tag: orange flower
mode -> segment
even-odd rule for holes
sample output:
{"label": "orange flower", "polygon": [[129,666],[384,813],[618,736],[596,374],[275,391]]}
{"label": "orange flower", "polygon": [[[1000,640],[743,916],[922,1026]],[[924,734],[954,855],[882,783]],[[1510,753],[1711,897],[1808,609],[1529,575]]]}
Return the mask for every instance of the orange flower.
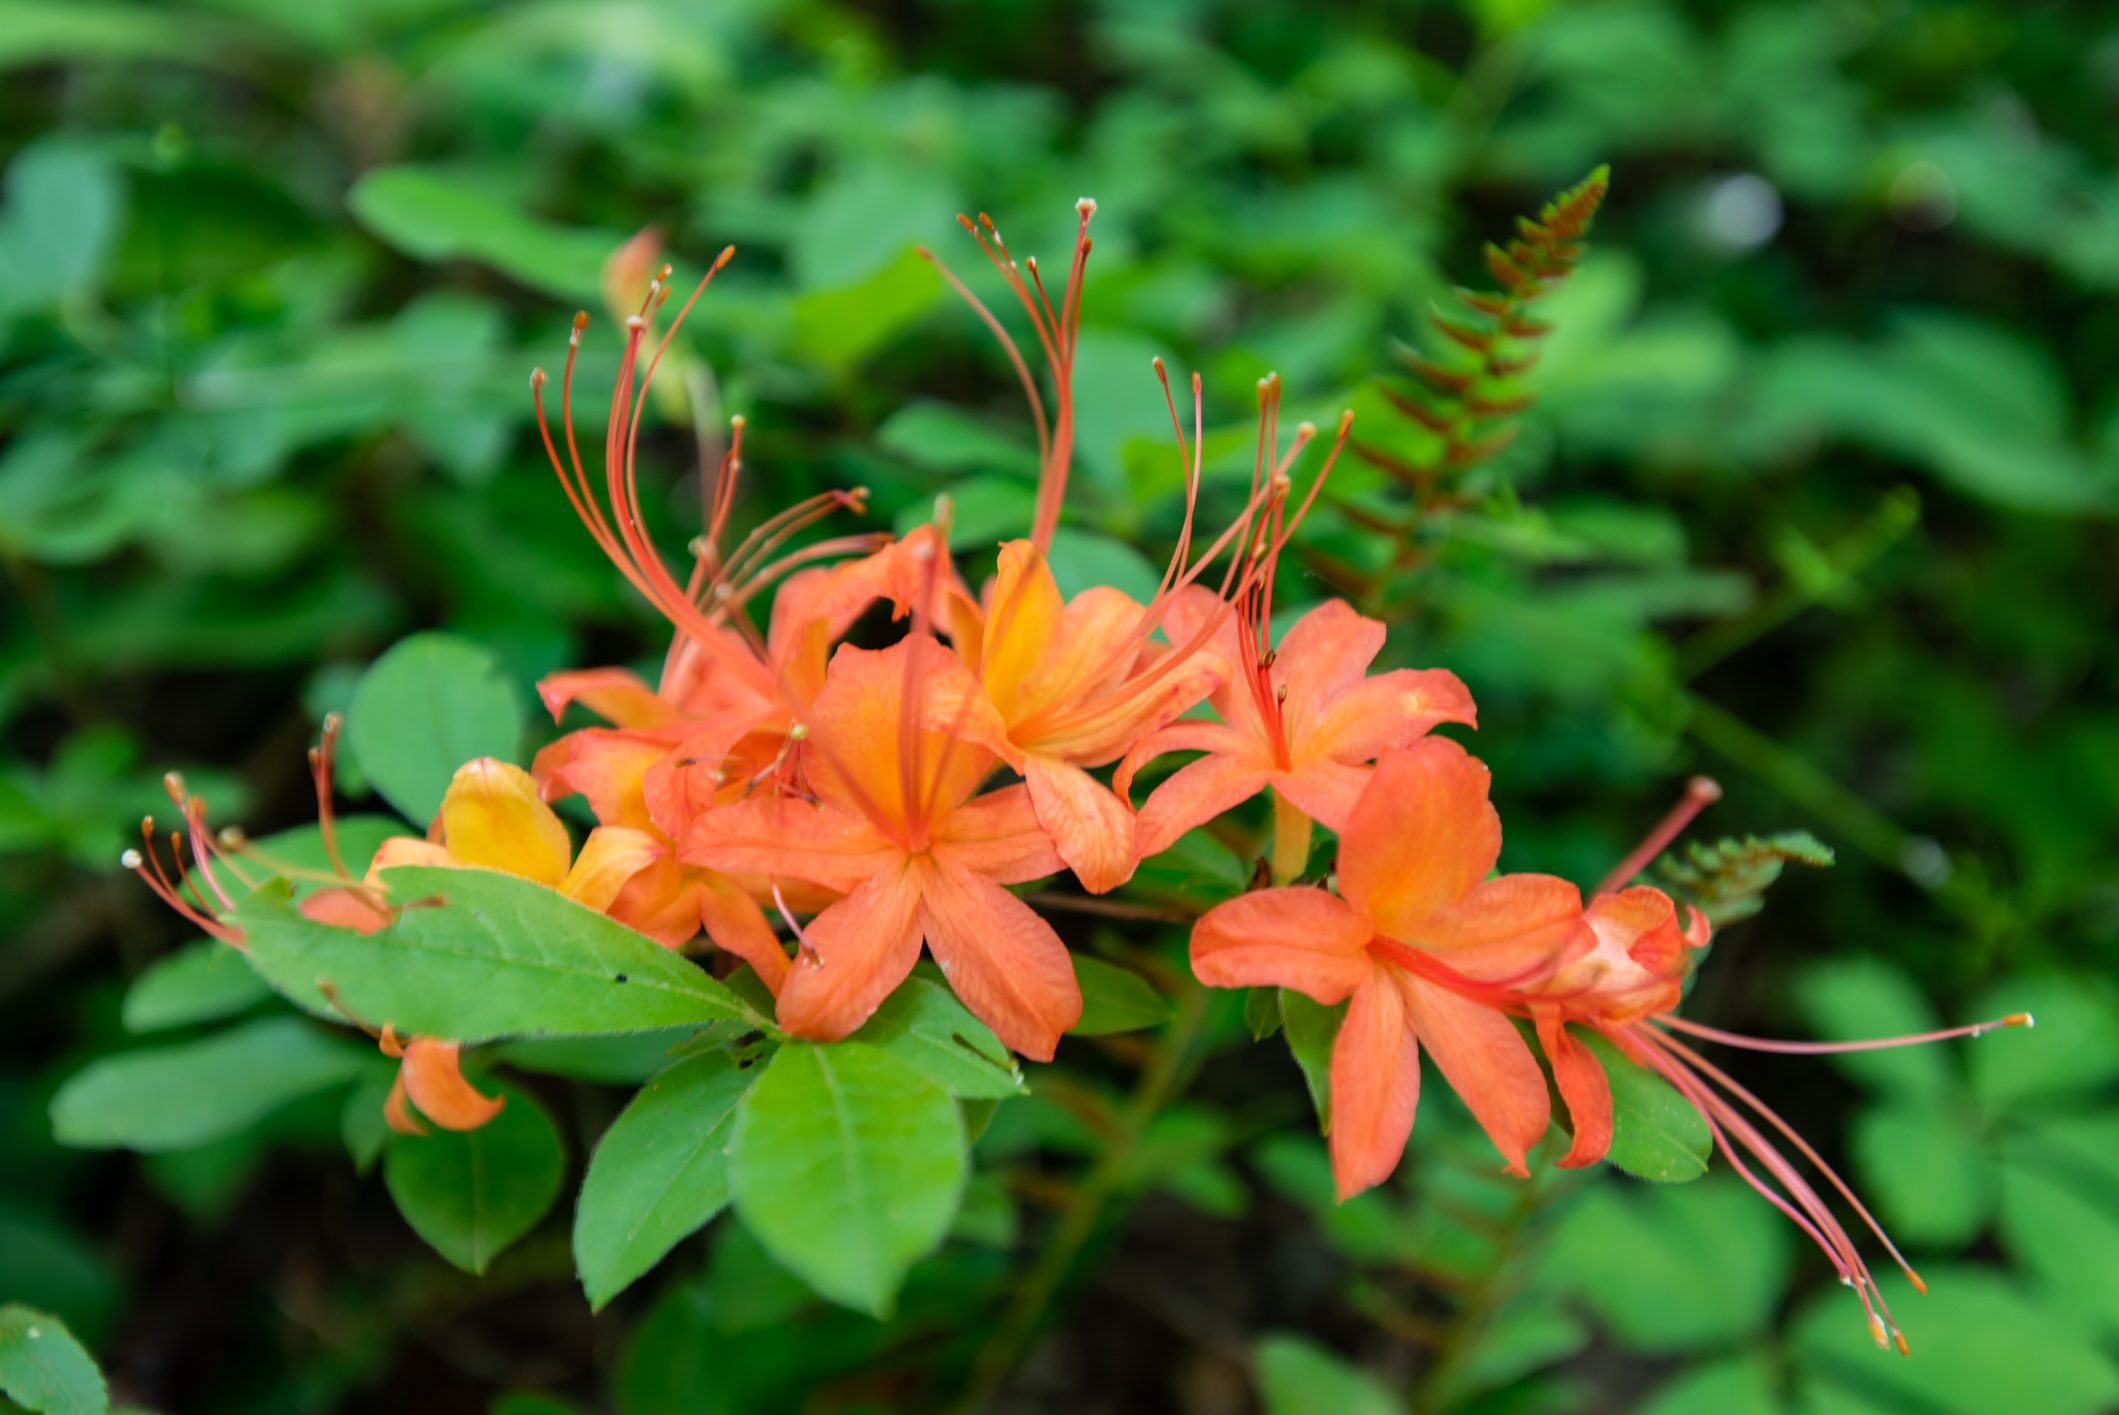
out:
{"label": "orange flower", "polygon": [[399,1072],[383,1108],[389,1127],[403,1134],[421,1135],[426,1131],[411,1107],[446,1130],[465,1131],[476,1129],[493,1119],[504,1106],[505,1097],[486,1097],[468,1083],[460,1067],[460,1044],[421,1038],[403,1042],[387,1023],[379,1035],[379,1046],[384,1055],[400,1060]]}
{"label": "orange flower", "polygon": [[1065,948],[1048,924],[1003,886],[1051,874],[1061,864],[1021,785],[974,795],[995,762],[986,749],[930,727],[930,692],[967,702],[978,690],[961,663],[925,632],[916,632],[886,651],[839,648],[806,726],[807,772],[818,799],[758,798],[707,811],[695,820],[679,854],[687,864],[805,881],[846,894],[814,917],[779,997],[778,1020],[796,1035],[832,1041],[856,1030],[910,971],[925,941],[964,1003],[1010,1047],[1038,1060],[1050,1060],[1060,1034],[1078,1019],[1082,1000]]}
{"label": "orange flower", "polygon": [[1340,832],[1339,897],[1313,887],[1278,888],[1245,895],[1211,910],[1195,927],[1191,948],[1194,972],[1204,983],[1227,987],[1283,986],[1325,1004],[1350,1003],[1332,1052],[1330,1148],[1337,1187],[1343,1199],[1381,1182],[1396,1167],[1411,1131],[1418,1094],[1421,1043],[1516,1173],[1525,1173],[1526,1152],[1543,1134],[1550,1116],[1545,1079],[1527,1045],[1495,1001],[1585,946],[1579,891],[1570,883],[1551,876],[1518,874],[1487,878],[1501,848],[1500,822],[1488,800],[1489,772],[1454,742],[1431,737],[1384,755]]}

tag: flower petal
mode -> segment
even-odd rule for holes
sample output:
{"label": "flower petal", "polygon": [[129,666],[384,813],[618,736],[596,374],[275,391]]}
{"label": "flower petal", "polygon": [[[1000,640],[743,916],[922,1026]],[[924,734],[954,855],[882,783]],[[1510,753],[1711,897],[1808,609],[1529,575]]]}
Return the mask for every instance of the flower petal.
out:
{"label": "flower petal", "polygon": [[1267,772],[1248,759],[1211,755],[1185,765],[1159,785],[1142,806],[1136,820],[1136,848],[1143,859],[1167,849],[1190,829],[1213,819],[1258,794],[1267,785]]}
{"label": "flower petal", "polygon": [[778,1020],[789,1033],[818,1041],[837,1041],[859,1028],[912,969],[920,954],[920,886],[910,862],[900,855],[898,862],[874,873],[844,898],[817,915],[806,931],[806,945],[785,976],[778,998]]}
{"label": "flower petal", "polygon": [[665,949],[678,949],[695,937],[700,927],[700,872],[690,870],[665,853],[628,880],[606,910],[612,919],[648,936]]}
{"label": "flower petal", "polygon": [[788,955],[759,904],[729,879],[710,876],[699,885],[699,920],[715,946],[746,961],[777,998],[789,969]]}
{"label": "flower petal", "polygon": [[362,934],[370,934],[378,931],[393,921],[394,915],[370,894],[347,887],[331,887],[314,891],[299,902],[298,912],[314,922],[349,929]]}
{"label": "flower petal", "polygon": [[1012,724],[1041,704],[1032,691],[1053,673],[1047,660],[1065,647],[1054,643],[1066,607],[1046,560],[1028,540],[1006,542],[1000,549],[979,649],[979,678],[1003,719]]}
{"label": "flower petal", "polygon": [[1410,744],[1443,722],[1476,726],[1476,707],[1468,690],[1455,674],[1442,670],[1402,669],[1362,680],[1320,707],[1309,720],[1290,722],[1290,735],[1298,760],[1312,754],[1347,763],[1369,762],[1388,748]]}
{"label": "flower petal", "polygon": [[459,1043],[420,1038],[406,1044],[399,1072],[406,1090],[419,1112],[444,1129],[461,1132],[476,1129],[490,1121],[503,1108],[505,1097],[488,1097],[475,1090],[461,1073]]}
{"label": "flower petal", "polygon": [[1199,719],[1184,719],[1168,725],[1143,737],[1128,749],[1114,772],[1114,788],[1121,799],[1130,802],[1131,783],[1141,767],[1158,756],[1177,751],[1198,751],[1234,758],[1255,757],[1262,762],[1270,760],[1261,746],[1225,724]]}
{"label": "flower petal", "polygon": [[1115,794],[1081,768],[1044,755],[1030,755],[1023,764],[1028,792],[1038,823],[1042,825],[1062,858],[1088,892],[1099,895],[1127,882],[1136,868],[1134,816]]}
{"label": "flower petal", "polygon": [[1383,622],[1361,615],[1343,600],[1334,599],[1317,606],[1297,619],[1275,646],[1272,680],[1286,693],[1282,717],[1291,724],[1308,723],[1327,705],[1360,682],[1385,641],[1386,631]]}
{"label": "flower petal", "polygon": [[1293,770],[1272,772],[1269,783],[1305,815],[1335,831],[1344,831],[1362,794],[1368,786],[1372,773],[1368,767],[1318,758],[1299,763]]}
{"label": "flower petal", "polygon": [[643,830],[606,826],[592,830],[560,887],[563,895],[599,912],[607,912],[625,885],[638,874],[669,852],[663,840]]}
{"label": "flower petal", "polygon": [[631,728],[654,727],[674,720],[678,714],[674,705],[657,695],[635,673],[615,667],[568,671],[547,676],[537,684],[540,697],[556,723],[570,703],[577,702],[615,726]]}
{"label": "flower petal", "polygon": [[1393,970],[1409,1022],[1444,1076],[1492,1140],[1514,1174],[1527,1175],[1526,1153],[1543,1135],[1551,1117],[1549,1095],[1543,1071],[1506,1014],[1401,971]]}
{"label": "flower petal", "polygon": [[646,829],[651,823],[645,800],[643,780],[649,770],[671,753],[671,744],[648,736],[604,729],[583,729],[563,736],[538,752],[530,768],[547,802],[580,793],[600,823]]}
{"label": "flower petal", "polygon": [[1020,784],[985,792],[947,814],[937,824],[933,852],[936,858],[947,858],[954,866],[987,876],[1002,884],[1020,883],[1054,874],[1064,865],[1050,835],[1040,823],[1028,788]]}
{"label": "flower petal", "polygon": [[1571,1034],[1558,1017],[1542,1010],[1536,1018],[1537,1035],[1552,1069],[1554,1080],[1566,1105],[1573,1131],[1573,1141],[1566,1155],[1556,1163],[1562,1168],[1583,1167],[1600,1161],[1608,1151],[1614,1133],[1613,1104],[1608,1078],[1595,1057]]}
{"label": "flower petal", "polygon": [[1367,921],[1342,900],[1315,887],[1285,887],[1243,894],[1212,909],[1195,923],[1190,946],[1193,971],[1200,981],[1214,987],[1289,987],[1326,1006],[1343,1001],[1369,977],[1373,967],[1365,949],[1373,933]]}
{"label": "flower petal", "polygon": [[[832,658],[830,670],[807,723],[809,743],[815,748],[809,771],[820,796],[843,809],[865,813],[881,827],[896,833],[915,821],[961,804],[993,767],[992,753],[969,742],[927,727],[930,691],[947,695],[950,702],[973,702],[978,696],[977,685],[955,654],[927,635],[910,635],[887,650],[869,651],[842,645]],[[908,778],[914,795],[905,799]],[[908,689],[917,699],[908,707]]]}
{"label": "flower petal", "polygon": [[557,889],[567,874],[572,844],[564,825],[540,797],[534,778],[519,767],[488,757],[475,759],[457,770],[445,795],[439,816],[443,841],[450,855],[460,864],[504,871]]}
{"label": "flower petal", "polygon": [[1501,823],[1488,798],[1489,774],[1486,767],[1448,739],[1425,738],[1383,756],[1341,835],[1339,874],[1342,895],[1374,921],[1382,935],[1411,942],[1418,939],[1429,916],[1464,897],[1491,870],[1500,850]]}
{"label": "flower petal", "polygon": [[930,948],[960,1000],[1010,1048],[1039,1062],[1052,1059],[1059,1036],[1081,1018],[1082,997],[1066,948],[1049,924],[1025,903],[986,877],[944,862],[924,869],[919,914]]}
{"label": "flower petal", "polygon": [[1330,1118],[1329,1147],[1338,1198],[1343,1201],[1385,1180],[1399,1163],[1413,1128],[1419,1093],[1418,1047],[1406,1019],[1401,992],[1385,968],[1375,968],[1363,985],[1355,989],[1333,1047],[1330,1066]]}
{"label": "flower petal", "polygon": [[736,803],[699,815],[681,844],[678,857],[686,864],[721,872],[790,877],[841,891],[851,891],[902,852],[866,819],[832,807],[781,797],[765,797]]}
{"label": "flower petal", "polygon": [[1485,984],[1512,987],[1534,986],[1585,953],[1596,941],[1585,924],[1579,891],[1572,882],[1547,875],[1525,873],[1500,876],[1477,883],[1461,900],[1430,915],[1417,935],[1407,938],[1459,974]]}

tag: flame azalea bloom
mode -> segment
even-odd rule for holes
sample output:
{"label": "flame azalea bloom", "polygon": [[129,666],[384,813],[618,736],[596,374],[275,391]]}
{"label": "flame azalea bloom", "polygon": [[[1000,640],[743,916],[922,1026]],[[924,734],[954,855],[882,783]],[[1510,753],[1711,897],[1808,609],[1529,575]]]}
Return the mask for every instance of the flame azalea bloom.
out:
{"label": "flame azalea bloom", "polygon": [[475,1130],[495,1117],[504,1106],[505,1097],[487,1097],[476,1090],[465,1078],[460,1067],[460,1043],[419,1038],[403,1042],[388,1024],[380,1032],[379,1047],[385,1055],[400,1060],[399,1072],[383,1108],[389,1127],[403,1134],[424,1134],[425,1129],[411,1108],[448,1131]]}
{"label": "flame azalea bloom", "polygon": [[803,881],[845,893],[811,920],[778,999],[778,1021],[794,1035],[833,1041],[857,1029],[911,970],[925,941],[964,1004],[1012,1048],[1037,1060],[1050,1060],[1060,1035],[1080,1017],[1081,997],[1064,945],[1048,924],[1005,887],[1056,872],[1061,862],[1020,785],[974,795],[995,762],[990,751],[926,725],[928,694],[937,682],[952,701],[970,701],[979,689],[962,666],[921,627],[887,651],[840,647],[806,725],[807,769],[817,800],[758,797],[699,815],[679,852],[685,863]]}
{"label": "flame azalea bloom", "polygon": [[1719,1150],[1743,1180],[1813,1240],[1861,1300],[1877,1345],[1909,1350],[1871,1270],[1829,1204],[1779,1148],[1786,1144],[1817,1171],[1883,1246],[1918,1291],[1927,1290],[1888,1235],[1842,1177],[1792,1127],[1728,1074],[1702,1057],[1684,1037],[1758,1051],[1812,1055],[1888,1048],[1972,1036],[2000,1027],[2033,1025],[2026,1013],[1914,1036],[1839,1043],[1796,1043],[1752,1038],[1691,1022],[1674,1014],[1692,958],[1710,937],[1706,918],[1688,908],[1682,925],[1675,905],[1662,891],[1640,885],[1624,888],[1721,790],[1707,778],[1695,778],[1681,803],[1599,886],[1586,914],[1595,946],[1520,990],[1521,1009],[1532,1018],[1574,1125],[1576,1139],[1563,1163],[1586,1163],[1602,1157],[1612,1140],[1610,1083],[1594,1059],[1564,1028],[1567,1021],[1590,1027],[1609,1039],[1630,1058],[1660,1075],[1700,1112]]}
{"label": "flame azalea bloom", "polygon": [[1313,887],[1274,888],[1241,896],[1203,915],[1191,936],[1192,965],[1199,980],[1217,987],[1289,987],[1323,1004],[1350,1003],[1330,1058],[1330,1146],[1336,1186],[1342,1200],[1383,1181],[1397,1165],[1414,1124],[1422,1044],[1515,1173],[1524,1174],[1527,1150],[1543,1135],[1550,1117],[1546,1081],[1530,1049],[1496,1001],[1587,947],[1579,891],[1568,881],[1533,873],[1488,877],[1501,849],[1500,822],[1488,799],[1489,772],[1453,741],[1428,738],[1384,754],[1344,823],[1340,838],[1339,897]]}

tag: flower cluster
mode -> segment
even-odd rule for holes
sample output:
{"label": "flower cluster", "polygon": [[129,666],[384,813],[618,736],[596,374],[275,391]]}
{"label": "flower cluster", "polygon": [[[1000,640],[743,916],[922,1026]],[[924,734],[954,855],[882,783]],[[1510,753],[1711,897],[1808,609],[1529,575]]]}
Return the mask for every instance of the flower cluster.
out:
{"label": "flower cluster", "polygon": [[[1074,442],[1072,375],[1093,203],[1082,202],[1068,281],[1054,304],[1034,260],[1014,260],[989,220],[963,221],[1027,318],[1051,384],[1052,405],[1002,321],[944,266],[936,267],[1000,341],[1030,400],[1042,463],[1030,534],[1000,546],[995,574],[976,592],[951,562],[948,506],[910,535],[806,534],[827,518],[864,509],[858,489],[802,500],[729,545],[745,428],[733,419],[685,574],[672,574],[643,522],[636,450],[648,390],[685,315],[731,254],[725,251],[661,332],[654,331],[672,289],[663,266],[625,328],[597,477],[583,461],[573,415],[574,369],[588,317],[577,317],[552,422],[542,370],[532,380],[543,447],[575,511],[604,554],[674,630],[657,682],[614,667],[559,673],[539,685],[556,722],[574,706],[601,720],[558,737],[526,770],[486,758],[460,768],[426,837],[390,840],[360,880],[343,867],[300,905],[313,921],[372,932],[393,916],[379,873],[402,863],[498,869],[547,885],[674,950],[711,946],[753,969],[787,1035],[832,1042],[858,1029],[929,952],[965,1006],[1018,1054],[1047,1061],[1083,1006],[1061,935],[1013,886],[1067,871],[1090,894],[1123,886],[1143,860],[1263,793],[1274,814],[1270,883],[1204,911],[1190,939],[1193,972],[1212,987],[1283,987],[1345,1010],[1330,1059],[1330,1153],[1342,1198],[1379,1183],[1397,1166],[1414,1124],[1422,1047],[1518,1175],[1552,1122],[1548,1073],[1573,1136],[1560,1165],[1597,1162],[1614,1137],[1613,1094],[1587,1034],[1663,1077],[1699,1110],[1735,1169],[1816,1242],[1867,1307],[1879,1341],[1897,1331],[1851,1235],[1782,1148],[1811,1163],[1888,1248],[1889,1240],[1814,1150],[1690,1043],[1757,1044],[1676,1017],[1683,981],[1710,934],[1705,917],[1633,879],[1717,792],[1706,781],[1589,895],[1548,874],[1494,874],[1503,839],[1485,767],[1437,726],[1476,726],[1470,692],[1442,669],[1372,672],[1387,626],[1332,599],[1275,633],[1275,568],[1345,444],[1351,413],[1320,458],[1310,423],[1282,435],[1278,379],[1261,381],[1250,491],[1226,527],[1194,534],[1204,445],[1201,381],[1192,378],[1190,428],[1157,360],[1185,482],[1185,517],[1172,558],[1146,601],[1105,585],[1063,595],[1048,559]],[[403,1066],[387,1114],[399,1129],[482,1125],[500,1106],[468,1085],[448,1039],[402,1039],[384,1022],[378,1040]],[[202,886],[128,858],[173,906],[238,946],[202,809],[173,782]],[[1336,866],[1322,883],[1303,883],[1315,825],[1337,835]],[[579,796],[598,823],[577,852],[551,802]],[[320,813],[331,841],[331,724],[314,759]],[[1192,753],[1135,805],[1135,779],[1152,761]],[[848,642],[887,623],[883,648]]]}

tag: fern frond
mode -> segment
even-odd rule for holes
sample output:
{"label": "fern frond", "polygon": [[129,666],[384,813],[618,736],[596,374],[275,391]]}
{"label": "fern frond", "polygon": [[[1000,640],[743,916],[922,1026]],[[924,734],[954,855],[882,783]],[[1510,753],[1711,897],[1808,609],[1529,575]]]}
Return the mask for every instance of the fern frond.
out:
{"label": "fern frond", "polygon": [[1755,915],[1762,906],[1764,892],[1777,880],[1788,863],[1820,868],[1834,864],[1834,852],[1808,832],[1795,831],[1766,836],[1727,837],[1710,844],[1695,842],[1659,857],[1653,868],[1670,894],[1698,908],[1717,927]]}

